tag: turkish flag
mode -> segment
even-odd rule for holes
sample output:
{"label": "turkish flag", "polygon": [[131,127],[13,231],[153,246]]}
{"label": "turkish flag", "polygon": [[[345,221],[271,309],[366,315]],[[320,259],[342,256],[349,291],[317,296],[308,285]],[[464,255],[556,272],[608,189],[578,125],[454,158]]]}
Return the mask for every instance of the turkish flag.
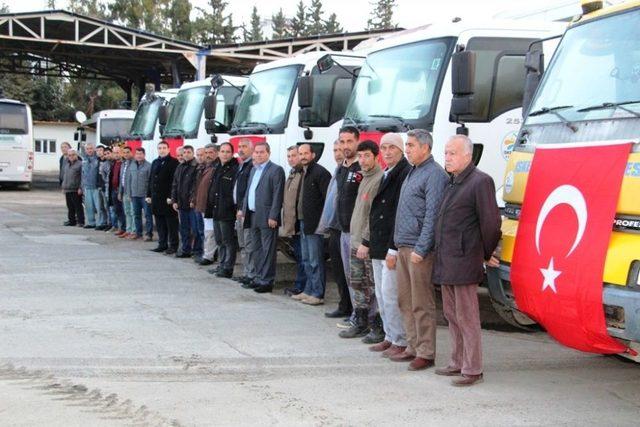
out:
{"label": "turkish flag", "polygon": [[537,145],[529,174],[518,227],[511,269],[511,281],[518,308],[542,325],[552,337],[568,347],[587,352],[609,354],[621,353],[629,350],[607,334],[602,298],[604,265],[622,180],[632,143],[614,143]]}

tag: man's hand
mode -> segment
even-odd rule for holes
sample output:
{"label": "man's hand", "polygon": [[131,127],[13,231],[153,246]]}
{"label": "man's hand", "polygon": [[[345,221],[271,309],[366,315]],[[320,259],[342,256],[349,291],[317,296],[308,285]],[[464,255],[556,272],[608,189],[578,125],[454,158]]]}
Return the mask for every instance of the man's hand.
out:
{"label": "man's hand", "polygon": [[411,262],[415,264],[418,264],[423,261],[424,257],[421,256],[414,252],[412,252],[411,255]]}
{"label": "man's hand", "polygon": [[242,211],[240,210],[238,210],[236,216],[238,220],[242,220],[244,216]]}
{"label": "man's hand", "polygon": [[396,268],[397,256],[393,255],[387,254],[385,259],[387,268],[390,270],[395,270]]}
{"label": "man's hand", "polygon": [[369,253],[369,248],[361,244],[360,244],[357,250],[356,255],[358,259],[363,259],[363,260],[367,258]]}
{"label": "man's hand", "polygon": [[148,197],[144,200],[149,204],[151,204],[152,200],[150,197]]}
{"label": "man's hand", "polygon": [[277,221],[272,219],[268,219],[268,226],[273,229],[278,227],[278,223]]}
{"label": "man's hand", "polygon": [[495,268],[499,267],[500,263],[499,259],[497,257],[495,251],[492,256],[491,256],[489,260],[485,260],[485,265],[489,267],[493,267]]}
{"label": "man's hand", "polygon": [[167,198],[166,201],[167,204],[170,205],[173,203],[173,202],[171,198]]}
{"label": "man's hand", "polygon": [[178,209],[178,205],[177,203],[173,203],[172,205],[173,209],[177,211]]}
{"label": "man's hand", "polygon": [[77,194],[81,196],[83,193],[81,188],[80,187],[77,191]]}
{"label": "man's hand", "polygon": [[191,209],[195,208],[195,204],[192,202],[191,201],[189,205]]}
{"label": "man's hand", "polygon": [[122,202],[122,196],[123,195],[119,194],[117,196],[118,201]]}

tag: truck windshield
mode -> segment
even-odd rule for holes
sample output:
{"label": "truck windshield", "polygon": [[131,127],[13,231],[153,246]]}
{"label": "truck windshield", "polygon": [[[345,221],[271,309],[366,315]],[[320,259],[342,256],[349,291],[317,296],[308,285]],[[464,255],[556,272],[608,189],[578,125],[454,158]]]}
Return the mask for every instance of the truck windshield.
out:
{"label": "truck windshield", "polygon": [[111,119],[102,119],[100,125],[100,138],[103,143],[110,143],[116,139],[124,140],[129,133],[132,123],[132,118],[113,118]]}
{"label": "truck windshield", "polygon": [[130,132],[132,136],[140,137],[144,140],[149,140],[153,139],[155,127],[158,116],[159,109],[163,101],[162,98],[156,98],[151,101],[144,101],[140,103],[133,121]]}
{"label": "truck windshield", "polygon": [[20,104],[0,103],[0,134],[11,134],[15,135],[26,134],[28,133],[28,119],[26,106]]}
{"label": "truck windshield", "polygon": [[284,128],[284,123],[288,116],[288,109],[297,84],[297,80],[301,66],[291,65],[258,72],[251,75],[240,99],[233,125],[234,128],[239,128],[258,125],[272,129],[277,128]]}
{"label": "truck windshield", "polygon": [[559,45],[551,64],[545,74],[530,109],[525,125],[605,119],[633,117],[640,114],[640,45],[640,10],[636,9],[629,12],[589,21],[568,30]]}
{"label": "truck windshield", "polygon": [[408,123],[416,127],[434,114],[437,101],[438,90],[444,73],[447,67],[446,61],[453,45],[453,39],[446,38],[429,40],[385,49],[369,54],[355,84],[345,116],[357,123],[370,123],[383,118],[396,118],[400,121]]}
{"label": "truck windshield", "polygon": [[181,135],[185,138],[196,138],[204,106],[203,101],[211,89],[209,85],[182,90],[180,91],[174,101],[164,132],[165,135]]}

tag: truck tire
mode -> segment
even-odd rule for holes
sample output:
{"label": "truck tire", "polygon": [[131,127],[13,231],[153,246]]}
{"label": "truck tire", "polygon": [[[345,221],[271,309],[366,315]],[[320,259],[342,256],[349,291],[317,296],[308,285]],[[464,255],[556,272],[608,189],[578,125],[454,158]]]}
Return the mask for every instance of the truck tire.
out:
{"label": "truck tire", "polygon": [[513,308],[504,305],[491,298],[491,301],[493,308],[502,319],[510,325],[522,330],[531,332],[540,330],[539,325],[534,321],[524,314]]}

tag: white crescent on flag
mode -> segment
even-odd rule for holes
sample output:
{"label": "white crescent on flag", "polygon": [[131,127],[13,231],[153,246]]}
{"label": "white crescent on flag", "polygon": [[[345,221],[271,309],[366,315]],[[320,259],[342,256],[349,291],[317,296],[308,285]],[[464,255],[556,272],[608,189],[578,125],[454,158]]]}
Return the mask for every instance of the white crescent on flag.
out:
{"label": "white crescent on flag", "polygon": [[569,205],[574,211],[578,220],[578,228],[574,242],[570,250],[567,255],[568,257],[574,251],[580,242],[584,234],[587,222],[588,215],[586,202],[583,195],[576,187],[569,185],[561,185],[551,192],[543,204],[536,223],[535,239],[536,249],[540,255],[540,243],[539,245],[541,231],[545,221],[550,212],[557,206],[564,204]]}

